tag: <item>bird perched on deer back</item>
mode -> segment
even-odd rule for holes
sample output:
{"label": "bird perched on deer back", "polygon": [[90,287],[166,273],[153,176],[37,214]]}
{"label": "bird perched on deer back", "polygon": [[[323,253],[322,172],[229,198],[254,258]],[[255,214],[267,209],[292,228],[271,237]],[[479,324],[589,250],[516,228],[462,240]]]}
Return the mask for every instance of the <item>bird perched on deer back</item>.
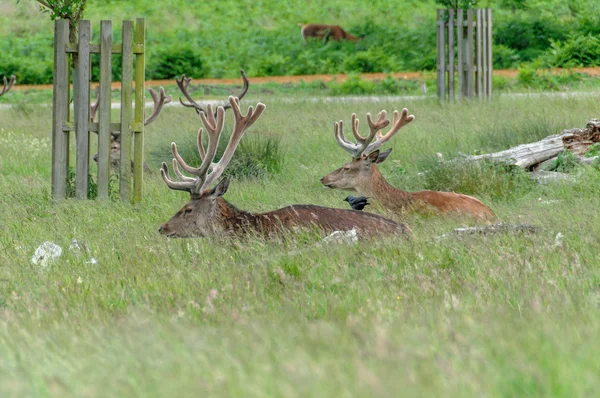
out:
{"label": "bird perched on deer back", "polygon": [[370,204],[367,199],[369,198],[362,196],[358,197],[352,196],[347,196],[343,201],[347,201],[354,210],[363,210],[365,206]]}

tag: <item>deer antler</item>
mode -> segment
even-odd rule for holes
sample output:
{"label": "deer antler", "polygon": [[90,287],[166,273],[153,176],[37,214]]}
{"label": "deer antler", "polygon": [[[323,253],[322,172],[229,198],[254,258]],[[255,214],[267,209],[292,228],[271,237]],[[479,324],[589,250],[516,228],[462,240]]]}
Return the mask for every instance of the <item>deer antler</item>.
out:
{"label": "deer antler", "polygon": [[166,95],[164,88],[160,87],[159,94],[151,88],[148,90],[151,96],[154,104],[154,108],[152,114],[145,120],[144,124],[145,126],[153,122],[160,113],[164,105],[169,103],[173,100],[171,95],[167,96]]}
{"label": "deer antler", "polygon": [[[181,91],[188,101],[186,104],[180,97],[180,102],[183,106],[188,107],[194,107],[196,111],[199,115],[202,112],[206,112],[205,109],[192,98],[187,89],[192,79],[185,76],[185,74],[179,79],[175,79],[178,86]],[[244,96],[249,88],[249,82],[244,71],[245,70],[239,70],[242,76],[243,82],[243,88],[241,92],[237,97],[240,101]],[[231,104],[227,104],[223,105],[224,110],[231,108]]]}
{"label": "deer antler", "polygon": [[[158,116],[161,112],[164,105],[169,103],[173,100],[171,95],[167,96],[164,89],[161,86],[158,94],[154,89],[151,88],[148,90],[152,98],[153,102],[153,110],[151,114],[144,122],[144,126],[148,125],[154,121]],[[99,89],[97,89],[95,102],[90,105],[90,119],[94,122],[99,107],[100,101]],[[121,135],[121,131],[112,131],[111,133],[116,140]]]}
{"label": "deer antler", "polygon": [[[224,153],[218,163],[212,162],[216,154],[220,136],[223,130],[225,109],[222,105],[218,107],[215,116],[210,105],[207,107],[207,111],[201,110],[200,117],[209,137],[208,148],[205,153],[202,141],[203,128],[198,131],[198,148],[203,160],[199,169],[187,165],[178,152],[175,142],[170,145],[174,156],[173,163],[174,172],[182,181],[173,181],[170,177],[167,164],[163,162],[161,170],[162,178],[171,189],[187,191],[193,196],[198,195],[220,177],[231,160],[244,133],[260,116],[265,108],[264,104],[258,103],[255,110],[251,105],[246,115],[242,115],[238,98],[229,96],[230,107],[234,111],[235,122],[232,134]],[[179,169],[180,167],[185,171],[197,177],[191,178],[183,175]],[[213,169],[209,175],[209,169]]]}
{"label": "deer antler", "polygon": [[367,121],[369,126],[370,132],[367,137],[363,137],[359,132],[359,120],[354,112],[352,115],[352,122],[353,134],[357,143],[355,144],[349,141],[345,136],[343,132],[343,121],[334,122],[334,135],[339,146],[352,154],[353,159],[359,159],[362,155],[367,155],[380,147],[399,131],[399,129],[414,120],[414,115],[408,115],[408,111],[405,107],[402,111],[401,117],[398,111],[394,111],[394,122],[391,129],[384,135],[380,131],[389,125],[390,121],[386,118],[387,114],[385,110],[381,111],[378,115],[378,120],[374,123],[369,112],[367,115]]}
{"label": "deer antler", "polygon": [[5,75],[3,78],[3,83],[4,81],[3,87],[0,91],[0,96],[1,96],[7,93],[13,87],[16,82],[16,76],[14,75],[13,74],[7,82],[7,79]]}

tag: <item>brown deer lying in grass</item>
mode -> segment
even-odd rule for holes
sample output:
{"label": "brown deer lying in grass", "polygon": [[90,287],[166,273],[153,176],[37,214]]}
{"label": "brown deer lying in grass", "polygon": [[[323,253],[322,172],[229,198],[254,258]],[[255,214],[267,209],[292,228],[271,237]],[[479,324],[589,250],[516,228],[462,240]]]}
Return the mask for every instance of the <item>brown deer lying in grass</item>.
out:
{"label": "brown deer lying in grass", "polygon": [[[351,210],[336,209],[310,205],[294,205],[269,212],[257,214],[239,210],[222,198],[229,186],[229,178],[225,178],[211,188],[225,170],[246,130],[255,123],[265,109],[265,105],[259,102],[255,108],[249,107],[247,114],[242,116],[238,98],[228,97],[234,115],[235,123],[228,145],[218,163],[213,163],[224,124],[224,107],[218,106],[215,116],[210,105],[207,110],[199,113],[209,138],[206,152],[203,143],[203,128],[198,131],[198,148],[202,162],[198,168],[187,165],[178,153],[176,144],[172,142],[173,170],[181,181],[172,181],[166,162],[162,165],[161,174],[168,188],[190,192],[190,201],[169,220],[160,227],[159,232],[167,237],[179,237],[225,235],[255,233],[266,236],[299,228],[316,228],[324,232],[345,231],[355,229],[361,234],[410,234],[410,230],[405,226],[377,215]],[[195,177],[185,176],[179,169],[181,168]]]}
{"label": "brown deer lying in grass", "polygon": [[308,24],[304,25],[300,24],[298,25],[301,26],[301,33],[304,41],[306,44],[307,38],[311,37],[320,39],[324,38],[325,44],[330,39],[335,41],[346,40],[355,42],[361,39],[350,34],[343,30],[344,29],[337,25],[315,24]]}
{"label": "brown deer lying in grass", "polygon": [[458,193],[433,191],[427,190],[415,192],[407,192],[392,186],[383,177],[377,166],[387,158],[392,149],[380,153],[379,148],[391,138],[404,126],[414,120],[414,115],[408,115],[407,109],[403,109],[401,115],[395,110],[394,115],[394,122],[390,130],[384,136],[380,131],[391,122],[386,117],[386,111],[379,113],[377,122],[373,122],[368,112],[367,116],[370,132],[366,138],[359,134],[359,121],[355,114],[352,115],[352,123],[353,133],[357,143],[351,143],[343,134],[343,121],[334,123],[334,135],[339,146],[352,154],[352,161],[323,177],[321,181],[324,186],[332,188],[357,191],[361,195],[371,197],[377,201],[385,208],[393,212],[404,213],[414,211],[419,211],[425,213],[431,212],[444,214],[455,213],[467,215],[483,220],[490,220],[495,218],[494,212],[476,198]]}
{"label": "brown deer lying in grass", "polygon": [[[161,87],[158,94],[154,89],[148,89],[153,101],[153,110],[151,114],[144,122],[144,126],[148,125],[154,121],[160,113],[164,105],[172,101],[172,97],[166,95],[165,90]],[[120,165],[121,131],[111,131],[110,140],[110,150],[111,166],[113,170],[119,170]],[[98,94],[95,104],[94,102],[90,108],[90,117],[93,122],[97,122],[95,118],[99,106],[100,98]],[[150,167],[144,162],[143,167],[146,172],[151,171]],[[94,162],[98,162],[98,152],[93,157]],[[133,171],[133,160],[131,163],[131,168]]]}
{"label": "brown deer lying in grass", "polygon": [[0,91],[0,96],[1,96],[7,93],[13,87],[16,82],[16,76],[12,75],[10,78],[10,80],[7,80],[6,76],[3,77],[3,83],[4,83],[2,88]]}

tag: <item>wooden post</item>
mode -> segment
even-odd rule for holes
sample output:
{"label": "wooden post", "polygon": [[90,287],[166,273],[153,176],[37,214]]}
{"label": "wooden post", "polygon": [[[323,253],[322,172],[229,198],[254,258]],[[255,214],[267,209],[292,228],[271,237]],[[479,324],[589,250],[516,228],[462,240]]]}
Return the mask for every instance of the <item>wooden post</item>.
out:
{"label": "wooden post", "polygon": [[69,99],[69,66],[66,48],[68,42],[69,30],[69,21],[65,19],[56,19],[55,24],[54,69],[53,102],[52,157],[52,197],[55,199],[63,199],[66,195],[66,180],[67,176],[68,144],[67,136],[69,133],[63,130],[64,123],[67,119],[68,115]]}
{"label": "wooden post", "polygon": [[443,100],[445,96],[445,74],[446,70],[445,63],[445,43],[444,30],[445,26],[444,17],[444,9],[438,9],[437,12],[437,86],[438,98]]}
{"label": "wooden post", "polygon": [[447,23],[448,30],[448,96],[450,100],[455,100],[455,70],[454,47],[454,40],[455,18],[455,9],[448,9],[448,25]]}
{"label": "wooden post", "polygon": [[482,67],[483,52],[482,49],[483,34],[482,27],[482,15],[483,17],[482,9],[476,9],[476,91],[477,95],[481,100],[483,95],[483,79],[484,75]]}
{"label": "wooden post", "polygon": [[120,196],[123,201],[130,200],[131,168],[131,143],[132,121],[132,98],[133,56],[133,25],[132,21],[123,21],[122,30],[122,38],[123,42],[122,51],[122,73],[121,96],[121,124],[120,169]]}
{"label": "wooden post", "polygon": [[100,71],[99,94],[100,102],[98,112],[98,200],[108,199],[109,195],[109,186],[111,161],[110,146],[111,98],[112,64],[112,21],[108,20],[101,21],[100,38]]}
{"label": "wooden post", "polygon": [[79,24],[78,50],[79,60],[76,77],[77,81],[76,90],[74,94],[74,108],[76,131],[76,198],[83,199],[87,198],[88,190],[89,156],[89,130],[88,125],[89,121],[90,93],[89,89],[90,73],[90,48],[91,26],[90,21],[80,19]]}
{"label": "wooden post", "polygon": [[141,47],[144,51],[136,53],[135,78],[135,96],[134,135],[134,189],[133,201],[137,203],[141,201],[143,193],[143,165],[144,159],[143,155],[144,139],[144,121],[145,117],[144,112],[145,106],[144,93],[145,89],[144,85],[145,73],[145,28],[144,19],[138,18],[136,22],[134,42],[137,50]]}
{"label": "wooden post", "polygon": [[493,69],[492,42],[492,9],[487,7],[484,11],[487,16],[486,20],[487,24],[487,30],[486,34],[487,40],[485,40],[487,43],[487,54],[486,52],[488,71],[486,77],[488,82],[487,87],[487,91],[486,96],[490,101],[492,97],[492,73]]}
{"label": "wooden post", "polygon": [[473,57],[474,53],[473,48],[473,10],[468,8],[467,13],[467,30],[466,53],[466,89],[468,98],[472,98],[474,95],[474,70]]}
{"label": "wooden post", "polygon": [[457,55],[458,63],[457,67],[458,79],[458,84],[459,98],[463,99],[465,92],[464,69],[464,40],[463,17],[463,10],[458,8],[457,13]]}

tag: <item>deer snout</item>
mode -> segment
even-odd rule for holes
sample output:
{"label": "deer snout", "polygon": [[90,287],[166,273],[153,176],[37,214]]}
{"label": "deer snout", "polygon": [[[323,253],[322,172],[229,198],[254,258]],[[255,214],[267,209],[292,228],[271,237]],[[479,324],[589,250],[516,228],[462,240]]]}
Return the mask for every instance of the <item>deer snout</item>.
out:
{"label": "deer snout", "polygon": [[159,227],[158,232],[162,235],[170,235],[169,229],[167,223],[163,224]]}
{"label": "deer snout", "polygon": [[93,160],[96,162],[98,162],[98,154],[97,153],[93,156]]}

